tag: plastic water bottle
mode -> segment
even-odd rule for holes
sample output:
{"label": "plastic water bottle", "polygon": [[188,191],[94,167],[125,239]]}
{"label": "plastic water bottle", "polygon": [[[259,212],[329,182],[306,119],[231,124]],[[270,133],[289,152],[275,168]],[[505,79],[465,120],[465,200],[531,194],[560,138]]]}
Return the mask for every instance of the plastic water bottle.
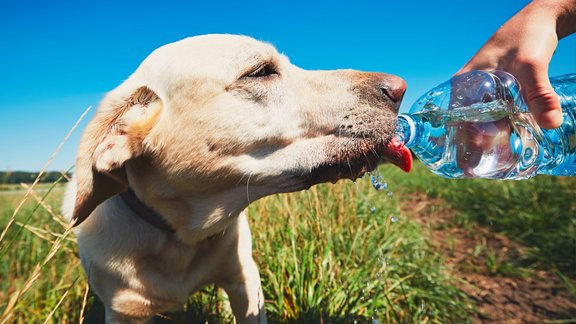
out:
{"label": "plastic water bottle", "polygon": [[457,76],[433,89],[418,99],[407,114],[399,115],[398,135],[420,160],[425,165],[436,174],[451,178],[525,179],[539,174],[570,176],[576,174],[576,73],[557,77],[550,80],[555,91],[559,97],[563,112],[563,123],[559,128],[550,130],[542,129],[538,126],[530,113],[520,93],[520,86],[511,74],[501,71],[486,72],[482,71],[471,71]]}

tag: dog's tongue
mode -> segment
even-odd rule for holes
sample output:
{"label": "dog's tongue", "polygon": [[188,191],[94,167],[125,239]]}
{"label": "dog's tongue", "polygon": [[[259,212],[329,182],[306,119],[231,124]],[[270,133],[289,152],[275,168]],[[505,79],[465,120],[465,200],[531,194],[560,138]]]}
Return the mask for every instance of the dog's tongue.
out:
{"label": "dog's tongue", "polygon": [[389,142],[386,148],[386,159],[400,168],[407,173],[411,170],[412,166],[412,156],[410,151],[402,142],[395,138]]}

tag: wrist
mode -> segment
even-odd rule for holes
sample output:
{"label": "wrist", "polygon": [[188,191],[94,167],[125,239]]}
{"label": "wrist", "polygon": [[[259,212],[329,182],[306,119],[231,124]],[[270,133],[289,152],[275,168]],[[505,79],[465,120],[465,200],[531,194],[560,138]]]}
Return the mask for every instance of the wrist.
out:
{"label": "wrist", "polygon": [[557,22],[557,34],[559,39],[567,36],[575,32],[576,32],[576,0],[571,0],[569,1],[564,1],[564,5],[561,7]]}
{"label": "wrist", "polygon": [[542,15],[546,15],[554,19],[556,23],[556,32],[559,40],[560,39],[576,32],[576,0],[533,0],[525,9],[528,11],[533,11],[534,14]]}

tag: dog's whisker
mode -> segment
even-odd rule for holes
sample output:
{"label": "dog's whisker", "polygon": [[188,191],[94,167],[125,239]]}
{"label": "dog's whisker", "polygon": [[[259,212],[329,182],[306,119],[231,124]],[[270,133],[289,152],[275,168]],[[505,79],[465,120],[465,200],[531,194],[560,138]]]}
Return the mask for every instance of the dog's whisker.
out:
{"label": "dog's whisker", "polygon": [[246,196],[248,203],[251,203],[251,200],[249,190],[249,186],[250,178],[251,178],[253,173],[250,173],[248,176],[246,184]]}
{"label": "dog's whisker", "polygon": [[[373,154],[380,159],[380,155],[378,153],[375,149],[375,148],[371,146],[369,149],[371,152]],[[363,140],[368,140],[365,134],[362,134]]]}
{"label": "dog's whisker", "polygon": [[[342,136],[342,127],[339,127],[338,130],[338,137],[341,138]],[[341,154],[339,151],[336,157],[336,161],[339,161],[340,160],[340,156]],[[339,163],[338,165],[338,172],[342,171],[341,170],[341,167]]]}
{"label": "dog's whisker", "polygon": [[353,172],[351,164],[349,159],[347,158],[346,162],[348,166],[348,168],[350,172],[351,179],[354,179],[354,172]]}
{"label": "dog's whisker", "polygon": [[365,152],[362,152],[363,155],[366,162],[366,163],[370,169],[372,169],[372,165],[371,165],[369,157],[367,156]]}
{"label": "dog's whisker", "polygon": [[242,182],[246,176],[246,174],[242,174],[242,175],[238,181],[236,182],[236,186],[239,186]]}

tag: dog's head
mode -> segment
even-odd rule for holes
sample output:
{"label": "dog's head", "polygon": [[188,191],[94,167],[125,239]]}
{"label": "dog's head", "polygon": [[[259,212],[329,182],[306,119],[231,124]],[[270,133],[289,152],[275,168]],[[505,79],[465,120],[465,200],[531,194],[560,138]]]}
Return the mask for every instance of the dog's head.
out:
{"label": "dog's head", "polygon": [[402,79],[390,75],[349,70],[325,71],[307,71],[293,65],[270,45],[243,36],[223,35],[209,35],[190,38],[159,48],[147,58],[130,78],[106,96],[82,137],[76,167],[77,195],[73,217],[81,222],[104,200],[131,186],[151,184],[145,179],[154,178],[154,186],[166,197],[227,195],[225,200],[235,201],[235,208],[243,208],[252,200],[269,194],[300,190],[321,182],[334,182],[342,178],[356,179],[386,159],[404,169],[409,167],[409,154],[392,140],[396,125],[396,115],[406,86]]}

